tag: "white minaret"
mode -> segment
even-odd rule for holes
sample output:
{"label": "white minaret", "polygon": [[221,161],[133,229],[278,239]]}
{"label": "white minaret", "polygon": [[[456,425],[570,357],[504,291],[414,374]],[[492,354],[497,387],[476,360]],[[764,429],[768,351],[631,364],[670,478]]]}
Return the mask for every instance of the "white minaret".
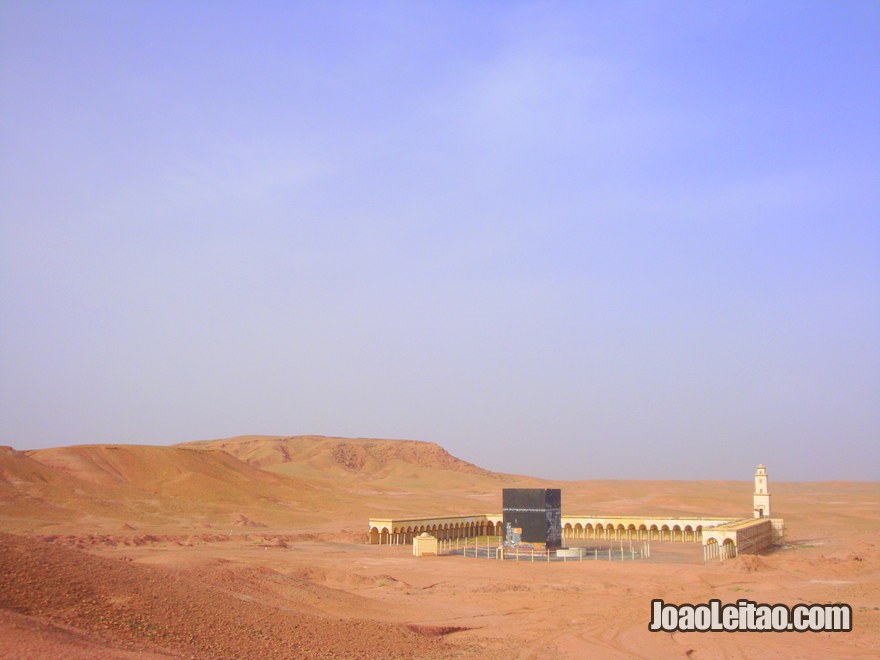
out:
{"label": "white minaret", "polygon": [[768,486],[768,478],[764,464],[758,464],[755,475],[755,486],[753,498],[754,512],[754,517],[759,518],[770,517],[770,496]]}

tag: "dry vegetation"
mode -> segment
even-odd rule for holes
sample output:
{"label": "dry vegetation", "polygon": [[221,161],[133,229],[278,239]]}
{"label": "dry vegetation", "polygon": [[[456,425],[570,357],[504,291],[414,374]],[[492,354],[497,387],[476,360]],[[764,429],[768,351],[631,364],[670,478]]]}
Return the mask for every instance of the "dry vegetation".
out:
{"label": "dry vegetation", "polygon": [[[432,443],[359,439],[249,437],[168,447],[82,446],[23,452],[0,448],[0,648],[3,657],[299,657],[535,657],[549,653],[570,657],[592,655],[718,657],[875,656],[880,638],[880,488],[876,483],[772,484],[775,513],[787,519],[787,545],[769,555],[703,566],[698,554],[656,552],[657,562],[530,565],[446,558],[413,559],[408,548],[363,545],[368,515],[458,514],[499,510],[502,486],[542,484],[536,479],[493,473],[459,460]],[[749,599],[765,602],[848,602],[855,610],[852,634],[650,634],[646,628],[651,597],[676,602]],[[574,512],[746,515],[750,507],[750,482],[586,482],[562,483],[564,509]]]}

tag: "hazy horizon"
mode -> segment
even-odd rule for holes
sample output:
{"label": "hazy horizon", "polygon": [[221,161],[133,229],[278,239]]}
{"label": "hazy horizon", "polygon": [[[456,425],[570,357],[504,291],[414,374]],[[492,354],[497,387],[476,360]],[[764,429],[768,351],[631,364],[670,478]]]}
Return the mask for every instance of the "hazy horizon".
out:
{"label": "hazy horizon", "polygon": [[749,479],[760,462],[775,481],[880,480],[880,5],[871,2],[497,3],[8,2],[0,9],[0,443],[23,449],[90,443],[171,443],[254,434],[401,438],[436,442],[458,457],[492,470],[559,479]]}

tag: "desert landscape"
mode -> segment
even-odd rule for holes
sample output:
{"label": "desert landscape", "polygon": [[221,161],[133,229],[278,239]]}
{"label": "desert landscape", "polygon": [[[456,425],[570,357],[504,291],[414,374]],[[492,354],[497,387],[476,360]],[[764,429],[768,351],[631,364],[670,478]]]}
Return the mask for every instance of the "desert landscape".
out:
{"label": "desert landscape", "polygon": [[[131,2],[2,0],[0,12],[0,658],[468,658],[880,658],[880,3],[875,0],[775,2],[315,1]],[[758,603],[781,631],[811,604],[823,630],[843,630],[826,612],[844,612],[852,629],[838,632],[682,632],[710,600],[743,612]]]}
{"label": "desert landscape", "polygon": [[[496,473],[455,458],[438,445],[425,442],[343,438],[253,436],[168,446],[86,445],[27,451],[0,449],[0,654],[4,657],[515,657],[875,657],[880,638],[880,484],[869,482],[772,483],[775,512],[786,519],[786,542],[769,554],[704,564],[699,544],[654,543],[651,559],[633,562],[517,563],[444,556],[415,558],[408,546],[366,545],[367,520],[371,516],[459,515],[499,510],[502,487],[561,487],[564,512],[749,515],[750,481],[543,481],[533,477]],[[649,607],[652,597],[680,604],[744,598],[767,603],[850,603],[854,627],[850,633],[649,633]]]}

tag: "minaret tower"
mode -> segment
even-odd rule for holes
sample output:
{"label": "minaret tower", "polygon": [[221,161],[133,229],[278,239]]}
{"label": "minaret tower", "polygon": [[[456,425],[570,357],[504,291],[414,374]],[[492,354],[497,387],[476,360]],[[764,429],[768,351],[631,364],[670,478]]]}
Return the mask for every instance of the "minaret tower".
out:
{"label": "minaret tower", "polygon": [[755,475],[755,486],[753,498],[754,514],[754,518],[770,518],[770,496],[768,486],[768,478],[764,464],[758,464]]}

